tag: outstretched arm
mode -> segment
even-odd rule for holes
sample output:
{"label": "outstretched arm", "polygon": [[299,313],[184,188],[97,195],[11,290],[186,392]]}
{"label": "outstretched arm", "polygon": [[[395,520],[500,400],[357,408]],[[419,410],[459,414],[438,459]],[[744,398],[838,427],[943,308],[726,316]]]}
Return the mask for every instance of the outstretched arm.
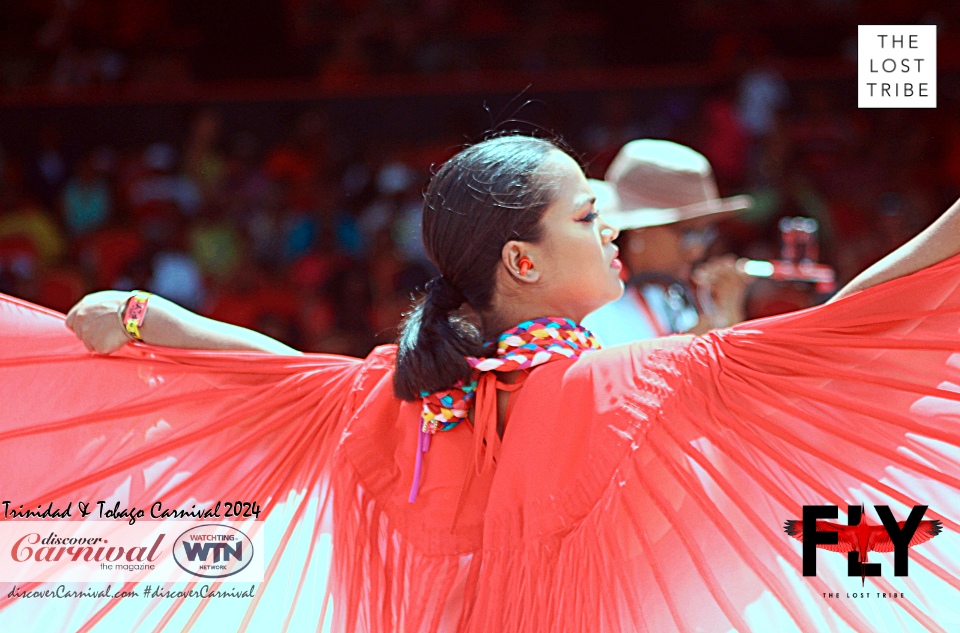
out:
{"label": "outstretched arm", "polygon": [[[261,351],[285,355],[297,355],[302,353],[263,334],[241,327],[213,320],[194,313],[158,295],[152,295],[148,301],[147,312],[140,330],[143,342],[161,346],[191,349],[216,350],[242,350]],[[75,332],[88,349],[99,353],[108,354],[121,348],[130,340],[121,325],[118,310],[131,294],[120,291],[102,291],[89,294],[70,309],[66,321],[66,326]]]}
{"label": "outstretched arm", "polygon": [[829,303],[853,293],[896,278],[908,275],[933,265],[960,253],[960,200],[957,200],[942,216],[916,236],[857,276],[830,299]]}

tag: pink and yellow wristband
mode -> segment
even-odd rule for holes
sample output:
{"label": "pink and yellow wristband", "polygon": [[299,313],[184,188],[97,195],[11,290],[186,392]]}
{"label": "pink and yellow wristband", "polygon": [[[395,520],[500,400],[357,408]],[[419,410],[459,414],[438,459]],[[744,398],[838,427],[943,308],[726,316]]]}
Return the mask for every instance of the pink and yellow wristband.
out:
{"label": "pink and yellow wristband", "polygon": [[140,334],[140,328],[142,327],[146,312],[148,300],[152,293],[139,290],[133,290],[131,295],[121,307],[120,318],[124,330],[131,339],[142,342],[143,340]]}

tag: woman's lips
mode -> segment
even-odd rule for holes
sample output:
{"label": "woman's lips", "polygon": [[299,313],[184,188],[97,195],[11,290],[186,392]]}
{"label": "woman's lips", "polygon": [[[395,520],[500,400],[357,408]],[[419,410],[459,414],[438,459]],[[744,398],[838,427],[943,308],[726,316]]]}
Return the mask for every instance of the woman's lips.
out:
{"label": "woman's lips", "polygon": [[622,264],[618,258],[614,258],[611,263],[611,267],[617,270],[621,270],[622,268]]}

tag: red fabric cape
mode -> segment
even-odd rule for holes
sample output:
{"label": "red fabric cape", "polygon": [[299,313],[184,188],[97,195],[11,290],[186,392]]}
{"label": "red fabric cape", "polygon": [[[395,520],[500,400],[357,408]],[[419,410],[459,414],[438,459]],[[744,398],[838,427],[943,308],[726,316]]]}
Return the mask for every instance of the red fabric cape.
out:
{"label": "red fabric cape", "polygon": [[[364,360],[320,354],[298,356],[192,351],[133,344],[110,356],[92,354],[63,326],[64,315],[0,294],[0,459],[4,498],[27,507],[79,499],[119,501],[125,507],[189,507],[223,499],[255,500],[265,508],[267,579],[252,600],[32,600],[7,598],[10,583],[0,583],[0,629],[19,630],[368,631],[620,631],[959,630],[960,425],[960,256],[829,304],[709,333],[615,347],[535,368],[517,394],[501,447],[490,446],[497,464],[478,476],[477,454],[484,451],[467,423],[433,438],[417,503],[407,503],[413,470],[420,404],[395,400],[391,386],[395,346],[379,347]],[[925,518],[940,518],[945,532],[910,551],[909,577],[893,576],[892,554],[870,554],[884,574],[877,578],[847,578],[845,556],[818,552],[818,577],[802,577],[801,545],[781,529],[786,519],[800,519],[803,504],[861,504],[874,524],[873,504],[887,504],[901,521],[914,504],[930,506]],[[844,598],[853,591],[905,592],[903,599]]]}

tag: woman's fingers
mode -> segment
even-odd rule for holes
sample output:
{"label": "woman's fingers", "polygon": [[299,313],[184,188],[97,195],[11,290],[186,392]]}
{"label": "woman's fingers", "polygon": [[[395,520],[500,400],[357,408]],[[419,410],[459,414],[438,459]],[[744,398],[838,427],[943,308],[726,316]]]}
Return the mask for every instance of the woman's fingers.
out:
{"label": "woman's fingers", "polygon": [[85,345],[88,345],[88,340],[86,334],[86,330],[88,326],[88,321],[82,318],[77,318],[74,322],[74,331],[80,340],[84,342]]}
{"label": "woman's fingers", "polygon": [[121,348],[129,341],[117,317],[117,311],[127,294],[115,291],[101,291],[86,296],[70,309],[65,320],[66,327],[71,329],[89,351],[100,354],[109,354]]}
{"label": "woman's fingers", "polygon": [[70,309],[66,316],[65,324],[68,329],[73,329],[73,323],[75,319],[78,307],[81,303],[77,303]]}

